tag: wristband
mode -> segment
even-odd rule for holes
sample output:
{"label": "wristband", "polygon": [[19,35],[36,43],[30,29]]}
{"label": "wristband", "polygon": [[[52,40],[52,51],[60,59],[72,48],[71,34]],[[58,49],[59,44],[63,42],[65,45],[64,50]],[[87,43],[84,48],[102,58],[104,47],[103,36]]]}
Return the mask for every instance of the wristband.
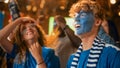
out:
{"label": "wristband", "polygon": [[62,29],[65,30],[68,26],[69,25],[64,25],[66,26]]}
{"label": "wristband", "polygon": [[43,61],[37,64],[38,65],[43,64],[45,62]]}

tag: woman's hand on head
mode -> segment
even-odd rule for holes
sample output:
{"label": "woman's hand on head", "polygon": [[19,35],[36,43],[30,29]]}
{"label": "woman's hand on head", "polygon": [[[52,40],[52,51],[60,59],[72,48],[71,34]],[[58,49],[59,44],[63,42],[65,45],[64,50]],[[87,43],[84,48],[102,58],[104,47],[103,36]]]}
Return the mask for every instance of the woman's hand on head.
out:
{"label": "woman's hand on head", "polygon": [[27,21],[31,21],[36,22],[33,18],[27,17],[20,17],[18,18],[14,21],[12,22],[15,23],[21,23],[21,24]]}

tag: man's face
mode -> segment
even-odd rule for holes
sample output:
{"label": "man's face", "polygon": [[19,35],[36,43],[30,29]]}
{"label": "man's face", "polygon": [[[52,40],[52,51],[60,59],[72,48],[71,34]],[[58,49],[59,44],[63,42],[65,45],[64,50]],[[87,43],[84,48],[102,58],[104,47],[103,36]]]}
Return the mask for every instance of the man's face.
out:
{"label": "man's face", "polygon": [[79,15],[76,15],[74,24],[75,28],[75,33],[76,35],[80,35],[91,31],[92,27],[94,23],[94,17],[93,13],[89,11],[90,12],[81,10],[78,14]]}

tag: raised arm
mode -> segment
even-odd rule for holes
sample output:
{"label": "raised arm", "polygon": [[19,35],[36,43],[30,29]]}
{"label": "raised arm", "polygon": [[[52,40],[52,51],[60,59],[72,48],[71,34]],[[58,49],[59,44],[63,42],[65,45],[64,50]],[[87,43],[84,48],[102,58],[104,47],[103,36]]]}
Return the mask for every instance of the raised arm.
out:
{"label": "raised arm", "polygon": [[55,17],[55,21],[58,26],[59,26],[64,30],[71,41],[73,45],[73,47],[74,47],[78,48],[81,42],[81,39],[75,35],[73,30],[72,29],[67,26],[69,25],[66,25],[66,21],[65,21],[64,17],[63,17],[59,15]]}
{"label": "raised arm", "polygon": [[75,35],[73,30],[68,26],[66,26],[68,25],[64,26],[64,30],[72,43],[75,48],[78,48],[81,42],[81,39]]}
{"label": "raised arm", "polygon": [[15,27],[21,23],[25,18],[19,18],[17,19],[3,28],[3,29],[0,30],[0,42],[2,46],[6,51],[6,52],[10,53],[12,51],[13,45],[7,38],[11,32],[15,29]]}

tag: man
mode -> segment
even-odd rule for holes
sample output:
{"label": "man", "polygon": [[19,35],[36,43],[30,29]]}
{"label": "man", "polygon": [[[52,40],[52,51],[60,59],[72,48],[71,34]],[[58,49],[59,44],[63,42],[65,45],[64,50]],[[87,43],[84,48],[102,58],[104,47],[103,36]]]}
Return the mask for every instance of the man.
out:
{"label": "man", "polygon": [[82,42],[79,47],[76,53],[71,55],[68,62],[67,67],[68,68],[120,68],[120,57],[119,59],[120,55],[120,49],[119,49],[116,47],[110,44],[104,43],[106,42],[103,42],[100,37],[99,39],[98,32],[99,30],[103,19],[103,15],[104,15],[102,11],[103,11],[99,4],[98,4],[95,2],[87,0],[83,0],[73,5],[70,11],[70,15],[74,16],[75,18],[75,24],[74,22],[75,30],[75,35],[77,35],[82,41]]}

